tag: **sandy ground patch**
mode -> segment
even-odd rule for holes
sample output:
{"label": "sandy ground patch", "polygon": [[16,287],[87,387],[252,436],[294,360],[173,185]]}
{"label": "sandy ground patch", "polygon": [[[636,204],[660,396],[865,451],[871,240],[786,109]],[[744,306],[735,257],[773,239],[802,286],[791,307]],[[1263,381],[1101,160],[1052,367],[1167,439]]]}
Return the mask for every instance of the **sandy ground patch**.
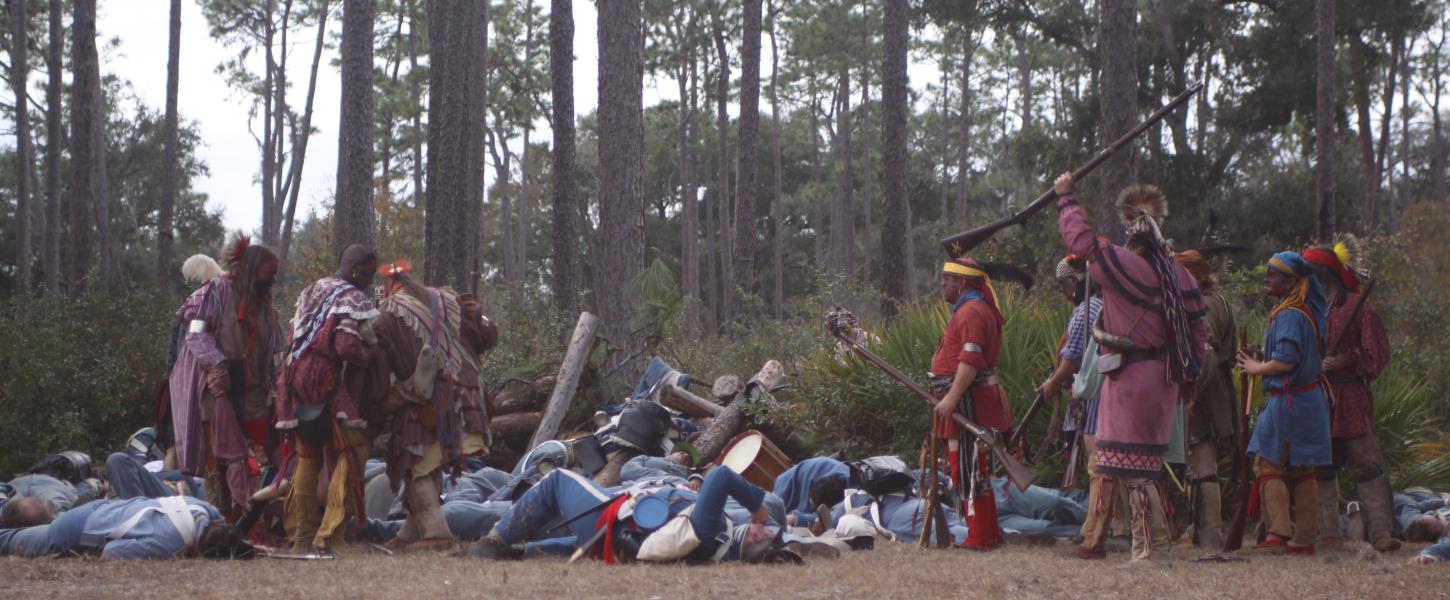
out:
{"label": "sandy ground patch", "polygon": [[1450,596],[1450,566],[1411,567],[1403,563],[1414,553],[1408,549],[1381,557],[1362,546],[1340,554],[1311,557],[1262,556],[1239,553],[1247,561],[1224,564],[1192,563],[1196,551],[1175,547],[1159,565],[1129,565],[1122,553],[1092,563],[1072,557],[1070,546],[1012,546],[986,555],[960,550],[919,550],[913,545],[882,542],[875,551],[855,552],[834,561],[816,560],[803,567],[725,565],[702,567],[668,565],[611,567],[595,562],[567,565],[561,561],[483,562],[436,555],[380,556],[349,549],[336,561],[301,562],[270,559],[247,562],[172,561],[123,563],[84,559],[0,559],[0,589],[7,598],[233,597],[264,598],[680,598],[684,597],[897,598],[995,597],[1032,598],[1106,597],[1195,599],[1250,598],[1421,598]]}

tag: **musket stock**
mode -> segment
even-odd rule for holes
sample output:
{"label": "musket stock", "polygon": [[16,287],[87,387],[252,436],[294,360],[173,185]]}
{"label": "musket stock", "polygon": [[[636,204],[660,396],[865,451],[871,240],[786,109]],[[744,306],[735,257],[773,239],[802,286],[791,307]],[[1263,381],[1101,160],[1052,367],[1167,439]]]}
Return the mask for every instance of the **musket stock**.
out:
{"label": "musket stock", "polygon": [[[990,447],[993,454],[1003,466],[1008,479],[1021,490],[1026,490],[1036,476],[1007,452],[1003,437],[994,430],[974,422],[959,414],[953,413],[951,419],[979,440]],[[863,347],[839,330],[833,328],[832,335],[849,347],[865,360],[905,386],[911,391],[934,407],[938,401],[929,391],[881,358]]]}
{"label": "musket stock", "polygon": [[[941,243],[950,257],[955,258],[963,256],[1004,228],[1023,222],[1057,199],[1056,191],[1050,188],[1030,204],[1013,215],[998,220],[943,239]],[[1080,181],[1118,151],[1130,144],[1150,127],[1187,102],[1192,95],[1202,90],[1203,83],[1195,83],[1152,114],[1144,121],[1098,152],[1093,158],[1073,172],[1073,181]]]}

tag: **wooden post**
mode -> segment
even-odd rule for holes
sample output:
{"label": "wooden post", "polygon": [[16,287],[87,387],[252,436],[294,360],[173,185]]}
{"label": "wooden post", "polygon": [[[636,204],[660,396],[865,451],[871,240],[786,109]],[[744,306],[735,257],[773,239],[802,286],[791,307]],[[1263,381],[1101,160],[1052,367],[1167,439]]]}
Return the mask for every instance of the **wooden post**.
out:
{"label": "wooden post", "polygon": [[598,325],[597,317],[587,312],[582,312],[570,341],[566,354],[561,364],[555,387],[546,407],[540,423],[530,440],[528,448],[533,448],[543,442],[554,438],[573,397],[587,360]]}

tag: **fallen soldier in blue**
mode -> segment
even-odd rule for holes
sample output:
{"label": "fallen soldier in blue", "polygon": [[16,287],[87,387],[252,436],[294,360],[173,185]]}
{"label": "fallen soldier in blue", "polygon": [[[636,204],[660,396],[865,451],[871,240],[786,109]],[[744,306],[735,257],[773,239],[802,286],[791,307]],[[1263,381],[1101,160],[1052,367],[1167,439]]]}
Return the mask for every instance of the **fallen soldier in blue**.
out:
{"label": "fallen soldier in blue", "polygon": [[225,522],[216,508],[198,499],[182,496],[172,496],[160,499],[142,498],[97,500],[62,513],[49,524],[19,529],[0,529],[0,556],[98,555],[108,559],[167,559],[185,556],[200,556],[208,558],[252,558],[256,551],[234,527]]}
{"label": "fallen soldier in blue", "polygon": [[820,522],[821,506],[829,509],[842,502],[845,490],[851,486],[851,470],[845,462],[829,457],[813,457],[797,463],[776,478],[773,492],[784,501],[788,517],[794,526],[806,527],[819,535],[826,525]]}
{"label": "fallen soldier in blue", "polygon": [[[1072,538],[1077,536],[1087,513],[1080,499],[1053,489],[1032,485],[1025,491],[1019,491],[1005,479],[995,479],[991,482],[999,512],[998,524],[1005,533],[1062,538]],[[896,541],[913,542],[918,540],[923,528],[925,500],[918,496],[910,496],[903,492],[883,495],[877,503],[878,526],[892,533]],[[863,512],[861,516],[869,518],[871,496],[857,492],[832,510],[833,521],[839,521],[853,507],[860,507],[855,512]],[[966,539],[969,527],[952,511],[948,510],[946,515],[948,527],[957,545]]]}
{"label": "fallen soldier in blue", "polygon": [[[688,534],[680,543],[652,556],[670,556],[690,562],[729,560],[756,561],[767,557],[772,537],[765,526],[769,519],[769,510],[764,501],[766,493],[728,468],[719,467],[707,475],[698,493],[671,485],[649,492],[666,500],[668,508],[667,524],[659,530],[645,532],[641,548],[661,545],[649,543],[650,535],[666,529],[679,530],[672,521],[688,510]],[[592,540],[602,523],[611,523],[602,516],[619,511],[618,496],[611,490],[599,487],[587,478],[567,470],[555,469],[524,494],[490,532],[461,555],[492,559],[511,559],[543,553],[556,553],[561,549],[573,550],[580,540]],[[541,543],[529,541],[541,535],[559,518],[573,519],[565,527],[570,536]],[[733,499],[750,512],[750,524],[734,525],[725,511],[728,499]],[[632,559],[627,554],[615,557],[606,549],[604,558],[607,562]],[[605,547],[629,552],[611,539],[604,542]]]}

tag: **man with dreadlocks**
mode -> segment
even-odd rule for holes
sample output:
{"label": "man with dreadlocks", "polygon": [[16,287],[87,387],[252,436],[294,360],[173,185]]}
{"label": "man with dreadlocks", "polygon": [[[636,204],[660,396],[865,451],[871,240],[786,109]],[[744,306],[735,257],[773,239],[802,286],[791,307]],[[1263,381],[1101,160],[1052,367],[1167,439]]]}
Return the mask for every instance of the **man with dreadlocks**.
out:
{"label": "man with dreadlocks", "polygon": [[1207,307],[1208,350],[1200,376],[1190,385],[1180,386],[1187,416],[1186,431],[1187,454],[1191,491],[1193,524],[1197,545],[1216,553],[1222,548],[1221,497],[1218,470],[1220,448],[1239,448],[1229,444],[1237,427],[1235,395],[1232,374],[1237,347],[1235,316],[1229,304],[1217,290],[1218,279],[1210,262],[1198,251],[1191,250],[1175,254],[1174,260],[1188,270],[1197,281]]}
{"label": "man with dreadlocks", "polygon": [[1333,401],[1331,409],[1331,433],[1334,464],[1318,471],[1321,530],[1319,545],[1326,549],[1336,549],[1343,544],[1338,526],[1339,499],[1336,473],[1341,466],[1349,469],[1356,478],[1360,500],[1365,509],[1370,540],[1376,550],[1384,552],[1399,549],[1400,542],[1391,537],[1393,507],[1390,482],[1384,472],[1380,447],[1374,429],[1373,399],[1369,384],[1380,375],[1389,363],[1391,354],[1388,338],[1380,318],[1373,306],[1361,293],[1359,279],[1348,266],[1349,248],[1342,242],[1333,247],[1312,247],[1305,250],[1302,257],[1314,268],[1316,277],[1330,296],[1326,340],[1335,346],[1326,349],[1323,367]]}
{"label": "man with dreadlocks", "polygon": [[169,377],[171,408],[177,454],[177,468],[187,473],[207,476],[210,497],[223,512],[239,511],[256,489],[256,465],[248,463],[249,458],[263,460],[260,449],[265,448],[272,417],[271,392],[277,376],[274,357],[284,348],[276,311],[271,307],[271,294],[280,263],[271,249],[251,243],[249,238],[239,232],[233,235],[224,254],[227,272],[214,277],[191,294],[176,313],[176,319],[184,325],[186,334]]}
{"label": "man with dreadlocks", "polygon": [[497,327],[482,314],[471,294],[458,294],[453,289],[424,287],[409,276],[410,266],[405,260],[383,266],[384,286],[376,328],[380,351],[367,371],[366,394],[394,411],[387,453],[388,476],[394,490],[401,482],[408,514],[394,542],[410,549],[442,549],[452,544],[453,536],[440,508],[440,493],[444,471],[457,472],[466,456],[483,454],[487,448],[487,417],[478,372],[479,356],[497,343]]}
{"label": "man with dreadlocks", "polygon": [[[1308,263],[1297,253],[1285,250],[1270,257],[1264,284],[1267,294],[1281,300],[1273,310],[1264,338],[1262,360],[1240,350],[1236,362],[1243,373],[1263,377],[1263,386],[1268,398],[1260,412],[1246,452],[1252,458],[1256,481],[1250,495],[1250,511],[1255,510],[1253,497],[1258,499],[1268,536],[1255,548],[1284,551],[1289,554],[1314,554],[1318,533],[1318,496],[1315,469],[1331,464],[1330,418],[1322,377],[1325,346],[1323,333],[1327,328],[1327,300]],[[1293,479],[1293,521],[1290,517],[1290,494],[1285,475]]]}
{"label": "man with dreadlocks", "polygon": [[1096,367],[1107,376],[1101,388],[1096,435],[1096,464],[1090,488],[1090,510],[1100,518],[1091,520],[1077,554],[1086,559],[1105,558],[1104,544],[1119,485],[1126,489],[1131,523],[1133,560],[1149,559],[1156,544],[1169,542],[1164,504],[1154,481],[1160,476],[1174,423],[1179,384],[1196,379],[1205,354],[1204,304],[1196,282],[1187,270],[1175,264],[1159,228],[1168,208],[1160,190],[1150,185],[1133,185],[1118,197],[1118,206],[1128,238],[1125,246],[1108,243],[1097,236],[1075,198],[1073,176],[1066,172],[1055,181],[1060,233],[1069,251],[1088,259],[1090,278],[1102,286],[1104,306],[1091,334],[1101,347]]}
{"label": "man with dreadlocks", "polygon": [[931,364],[930,387],[940,399],[935,408],[933,419],[937,438],[945,441],[953,481],[957,482],[957,493],[964,497],[963,509],[967,518],[969,534],[962,546],[976,550],[990,550],[1003,545],[1003,540],[990,481],[989,451],[978,448],[977,440],[950,419],[955,411],[982,425],[1004,433],[1011,428],[1012,420],[1006,393],[995,374],[1000,358],[1004,320],[989,275],[978,262],[968,257],[945,262],[942,273],[942,298],[952,306],[952,313]]}
{"label": "man with dreadlocks", "polygon": [[[371,250],[355,243],[344,250],[336,273],[311,284],[301,292],[291,324],[290,338],[277,391],[277,429],[294,433],[298,456],[293,483],[284,504],[286,530],[294,547],[328,551],[337,528],[341,526],[350,503],[361,514],[361,462],[367,457],[357,455],[358,448],[365,445],[359,430],[367,425],[349,388],[347,370],[365,368],[370,356],[370,321],[379,314],[368,294],[379,262]],[[318,488],[324,466],[331,472],[325,513],[318,497]]]}

